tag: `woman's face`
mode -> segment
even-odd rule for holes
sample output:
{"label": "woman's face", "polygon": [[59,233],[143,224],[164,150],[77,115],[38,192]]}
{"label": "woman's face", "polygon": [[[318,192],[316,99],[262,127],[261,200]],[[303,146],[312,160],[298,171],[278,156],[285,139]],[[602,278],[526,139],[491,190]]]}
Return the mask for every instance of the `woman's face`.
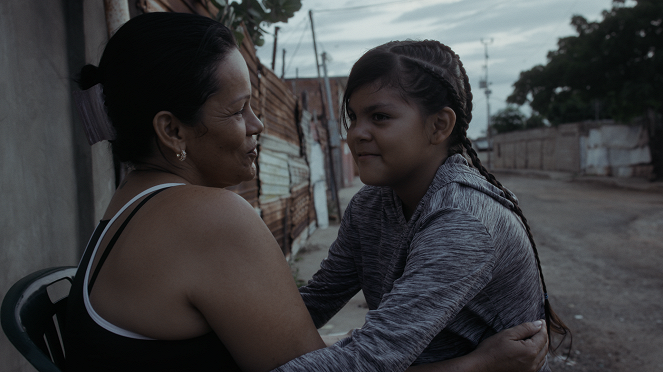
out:
{"label": "woman's face", "polygon": [[200,124],[197,129],[201,133],[192,140],[186,142],[187,160],[190,160],[198,174],[201,184],[206,186],[225,187],[253,179],[256,174],[256,167],[254,162],[257,156],[256,148],[257,142],[255,136],[265,129],[250,107],[251,87],[248,69],[245,61],[238,50],[233,50],[218,66],[216,74],[218,81],[219,91],[208,98],[202,108]]}
{"label": "woman's face", "polygon": [[381,88],[374,83],[357,88],[350,97],[348,104],[350,123],[347,133],[347,142],[358,167],[361,181],[367,185],[386,186],[405,190],[429,184],[439,164],[437,150],[431,144],[429,133],[426,129],[428,118],[423,116],[417,106],[404,100],[397,89],[386,87]]}

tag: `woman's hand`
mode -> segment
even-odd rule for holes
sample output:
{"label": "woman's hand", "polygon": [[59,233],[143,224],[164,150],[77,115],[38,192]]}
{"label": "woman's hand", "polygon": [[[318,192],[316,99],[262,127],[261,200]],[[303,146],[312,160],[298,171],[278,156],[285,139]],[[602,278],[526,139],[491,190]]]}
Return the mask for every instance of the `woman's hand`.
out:
{"label": "woman's hand", "polygon": [[488,338],[479,344],[476,350],[467,355],[477,354],[476,357],[481,359],[483,367],[479,371],[494,372],[508,372],[513,371],[532,372],[536,372],[543,366],[548,350],[548,336],[543,319],[535,322],[525,323],[505,330]]}
{"label": "woman's hand", "polygon": [[421,365],[411,367],[406,371],[415,372],[536,372],[543,366],[548,349],[548,336],[544,321],[540,320],[535,322],[525,323],[502,331],[482,341],[474,351],[464,356],[440,362]]}

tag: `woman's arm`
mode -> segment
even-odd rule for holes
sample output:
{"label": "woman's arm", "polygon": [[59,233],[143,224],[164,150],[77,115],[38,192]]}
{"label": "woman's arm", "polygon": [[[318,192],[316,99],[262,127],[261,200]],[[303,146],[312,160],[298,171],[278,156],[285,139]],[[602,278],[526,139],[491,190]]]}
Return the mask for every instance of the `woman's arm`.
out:
{"label": "woman's arm", "polygon": [[190,233],[187,244],[181,249],[187,253],[181,260],[180,276],[187,288],[186,296],[191,306],[197,310],[225,345],[243,371],[268,371],[301,355],[325,346],[313,324],[296,286],[289,267],[278,245],[267,227],[256,212],[245,200],[231,192],[200,190],[199,199],[183,204],[194,211],[182,215],[182,222]]}
{"label": "woman's arm", "polygon": [[440,362],[409,367],[408,372],[536,372],[544,365],[548,348],[548,338],[544,321],[538,321],[522,324],[502,331],[482,341],[474,351],[464,356]]}

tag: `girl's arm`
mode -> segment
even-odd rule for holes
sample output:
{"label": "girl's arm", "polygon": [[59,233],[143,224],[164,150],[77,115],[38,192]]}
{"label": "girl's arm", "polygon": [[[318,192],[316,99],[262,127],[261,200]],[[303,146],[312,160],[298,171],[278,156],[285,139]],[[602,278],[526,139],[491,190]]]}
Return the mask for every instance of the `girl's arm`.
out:
{"label": "girl's arm", "polygon": [[421,365],[408,368],[407,372],[536,372],[542,367],[546,359],[548,347],[548,338],[544,321],[537,322],[525,323],[502,331],[482,341],[474,351],[464,356],[440,362]]}
{"label": "girl's arm", "polygon": [[331,319],[360,289],[359,279],[353,254],[358,249],[359,241],[359,234],[352,222],[351,213],[353,204],[351,200],[341,221],[337,238],[329,250],[328,257],[321,263],[321,267],[308,284],[299,289],[302,298],[317,328],[321,327]]}
{"label": "girl's arm", "polygon": [[[447,210],[430,221],[434,226],[424,227],[427,233],[421,234],[412,241],[411,248],[403,273],[394,283],[390,290],[383,295],[379,307],[367,313],[365,326],[353,332],[351,337],[324,349],[317,350],[291,361],[278,369],[278,371],[361,371],[378,370],[403,371],[414,362],[430,343],[471,299],[490,281],[494,265],[493,240],[479,221],[469,219],[460,210]],[[469,353],[473,348],[467,341],[461,346],[468,350],[457,349],[455,354]],[[468,257],[467,252],[472,252],[468,260],[458,260],[458,254]],[[455,239],[459,230],[467,237],[461,240]]]}
{"label": "girl's arm", "polygon": [[[543,321],[537,321],[519,325],[502,331],[481,342],[477,348],[467,355],[440,362],[420,365],[408,368],[407,372],[536,372],[544,365],[548,347],[548,340],[546,328]],[[329,346],[351,335],[351,331],[346,334],[331,336],[322,336],[325,343]]]}

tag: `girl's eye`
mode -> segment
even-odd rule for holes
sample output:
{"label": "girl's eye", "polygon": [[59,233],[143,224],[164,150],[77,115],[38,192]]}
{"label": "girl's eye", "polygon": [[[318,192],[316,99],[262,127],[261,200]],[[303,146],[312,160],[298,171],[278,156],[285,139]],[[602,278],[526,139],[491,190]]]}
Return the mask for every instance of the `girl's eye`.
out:
{"label": "girl's eye", "polygon": [[350,112],[349,114],[348,112],[348,119],[351,121],[356,121],[356,116],[355,114]]}
{"label": "girl's eye", "polygon": [[378,113],[372,115],[372,119],[376,121],[381,121],[389,119],[390,118],[386,115]]}

